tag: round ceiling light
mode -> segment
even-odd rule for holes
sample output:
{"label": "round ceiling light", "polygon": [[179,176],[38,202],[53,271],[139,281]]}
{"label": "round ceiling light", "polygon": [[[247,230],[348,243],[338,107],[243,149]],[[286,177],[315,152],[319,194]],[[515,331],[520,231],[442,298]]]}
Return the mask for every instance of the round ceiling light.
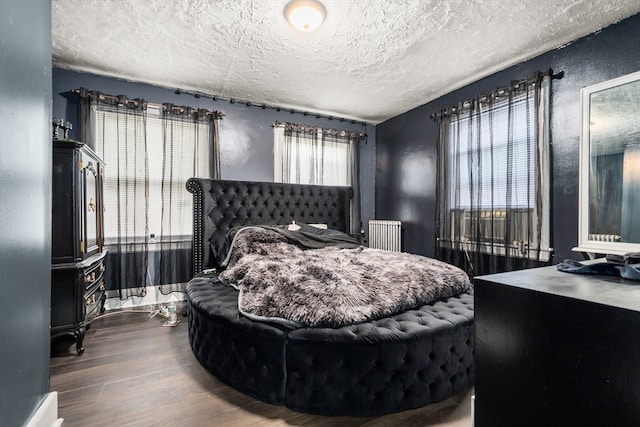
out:
{"label": "round ceiling light", "polygon": [[318,28],[322,23],[326,16],[326,8],[317,0],[292,0],[284,7],[284,15],[291,25],[296,29],[303,32],[309,32]]}

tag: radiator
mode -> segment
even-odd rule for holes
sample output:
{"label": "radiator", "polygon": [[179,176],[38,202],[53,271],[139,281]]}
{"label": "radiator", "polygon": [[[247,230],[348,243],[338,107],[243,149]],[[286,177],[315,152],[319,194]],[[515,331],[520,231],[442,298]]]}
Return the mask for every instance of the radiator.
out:
{"label": "radiator", "polygon": [[369,247],[372,248],[381,249],[400,252],[402,248],[402,232],[401,221],[393,220],[370,220],[368,224],[369,230]]}

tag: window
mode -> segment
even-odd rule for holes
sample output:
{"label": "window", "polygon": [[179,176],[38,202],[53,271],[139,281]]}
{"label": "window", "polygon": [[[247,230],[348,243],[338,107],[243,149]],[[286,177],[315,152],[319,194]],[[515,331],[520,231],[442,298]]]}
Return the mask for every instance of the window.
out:
{"label": "window", "polygon": [[[548,134],[548,100],[549,100],[550,74],[538,73],[530,79],[512,83],[512,86],[455,106],[435,116],[440,121],[438,191],[438,246],[441,259],[449,260],[451,252],[463,252],[467,270],[477,274],[481,268],[475,265],[470,252],[509,257],[548,261],[551,249],[549,247],[549,137]],[[479,258],[474,261],[480,265],[484,261]]]}
{"label": "window", "polygon": [[350,233],[355,234],[360,233],[361,227],[360,195],[359,186],[359,161],[360,142],[366,142],[366,134],[353,131],[326,129],[309,126],[276,122],[274,126],[274,181],[279,182],[299,184],[337,186],[351,186],[352,192],[350,219]]}
{"label": "window", "polygon": [[[475,118],[465,117],[451,122],[449,146],[450,152],[451,192],[456,196],[450,200],[450,208],[470,209],[474,207],[480,209],[529,208],[533,206],[535,193],[534,182],[530,175],[534,171],[535,145],[531,143],[531,130],[528,124],[533,122],[534,109],[527,106],[527,98],[521,97],[512,103],[513,112],[511,133],[508,128],[508,106],[506,102],[496,106],[493,110],[474,113]],[[473,129],[480,134],[476,137],[472,136]],[[493,115],[490,121],[489,114]]]}
{"label": "window", "polygon": [[318,128],[293,125],[285,126],[276,124],[274,134],[274,173],[276,182],[320,185],[351,186],[351,156],[350,139],[334,135],[336,131],[329,131]]}
{"label": "window", "polygon": [[454,223],[461,227],[460,238],[464,241],[495,242],[502,245],[510,246],[510,242],[529,241],[526,219],[533,209],[535,190],[531,174],[534,170],[535,146],[532,142],[528,123],[532,123],[535,108],[528,108],[526,97],[520,96],[513,100],[511,106],[511,127],[509,127],[509,106],[507,102],[500,103],[490,110],[473,113],[473,117],[464,117],[451,122],[450,137],[450,191],[453,196],[449,201]]}
{"label": "window", "polygon": [[[148,106],[146,116],[142,117],[100,108],[96,114],[96,151],[106,164],[104,179],[104,203],[106,211],[104,229],[106,244],[118,238],[126,240],[142,240],[148,235],[165,239],[190,239],[192,231],[192,196],[185,188],[186,179],[196,176],[209,177],[209,157],[210,126],[189,120],[162,117],[162,106]],[[144,219],[144,212],[148,212],[148,218]]]}

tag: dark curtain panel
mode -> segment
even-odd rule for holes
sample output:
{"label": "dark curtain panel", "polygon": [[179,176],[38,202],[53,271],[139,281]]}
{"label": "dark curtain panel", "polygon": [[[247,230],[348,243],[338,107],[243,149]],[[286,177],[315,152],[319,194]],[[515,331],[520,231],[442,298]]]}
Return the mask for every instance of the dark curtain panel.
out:
{"label": "dark curtain panel", "polygon": [[324,129],[321,135],[323,147],[332,144],[346,144],[348,160],[347,176],[348,182],[352,189],[353,195],[351,202],[351,225],[350,223],[351,234],[360,236],[362,227],[361,218],[360,177],[360,142],[365,137],[360,134],[353,132],[330,130]]}
{"label": "dark curtain panel", "polygon": [[146,295],[149,259],[149,172],[146,127],[146,101],[139,99],[129,99],[123,96],[111,96],[81,88],[80,92],[79,133],[106,163],[103,178],[105,212],[104,217],[105,247],[108,251],[107,266],[108,287],[117,289],[121,299]]}
{"label": "dark curtain panel", "polygon": [[85,142],[88,146],[95,150],[95,112],[97,111],[98,99],[99,98],[98,93],[94,93],[92,96],[89,90],[85,88],[79,88],[79,95],[78,126],[77,132],[79,141]]}
{"label": "dark curtain panel", "polygon": [[525,80],[512,82],[510,86],[459,104],[435,115],[439,125],[437,206],[437,257],[465,269],[470,276],[500,272],[544,265],[550,258],[550,242],[549,105],[551,71],[536,74]]}
{"label": "dark curtain panel", "polygon": [[351,184],[353,192],[353,196],[351,204],[351,234],[357,235],[360,240],[364,234],[364,230],[362,222],[361,197],[360,184],[360,144],[362,141],[366,141],[366,137],[358,134],[351,134],[349,145],[351,168]]}
{"label": "dark curtain panel", "polygon": [[211,162],[210,171],[210,178],[218,180],[221,179],[220,150],[219,123],[222,115],[216,112],[215,112],[209,116],[210,134],[209,133],[210,154],[209,154]]}

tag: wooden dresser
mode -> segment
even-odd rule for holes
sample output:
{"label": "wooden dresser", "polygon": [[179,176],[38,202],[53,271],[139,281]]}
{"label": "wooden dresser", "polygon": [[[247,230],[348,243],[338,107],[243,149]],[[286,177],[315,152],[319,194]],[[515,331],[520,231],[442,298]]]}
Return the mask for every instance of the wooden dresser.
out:
{"label": "wooden dresser", "polygon": [[76,341],[76,350],[79,355],[84,351],[83,342],[85,331],[96,316],[104,310],[105,292],[104,277],[106,252],[103,248],[103,208],[102,177],[104,162],[84,143],[67,139],[63,140],[54,139],[53,144],[52,193],[52,274],[51,303],[51,340],[65,335],[74,337]]}
{"label": "wooden dresser", "polygon": [[475,427],[526,426],[631,426],[640,423],[640,282],[626,280],[619,277],[598,275],[584,275],[560,272],[554,266],[475,277]]}

